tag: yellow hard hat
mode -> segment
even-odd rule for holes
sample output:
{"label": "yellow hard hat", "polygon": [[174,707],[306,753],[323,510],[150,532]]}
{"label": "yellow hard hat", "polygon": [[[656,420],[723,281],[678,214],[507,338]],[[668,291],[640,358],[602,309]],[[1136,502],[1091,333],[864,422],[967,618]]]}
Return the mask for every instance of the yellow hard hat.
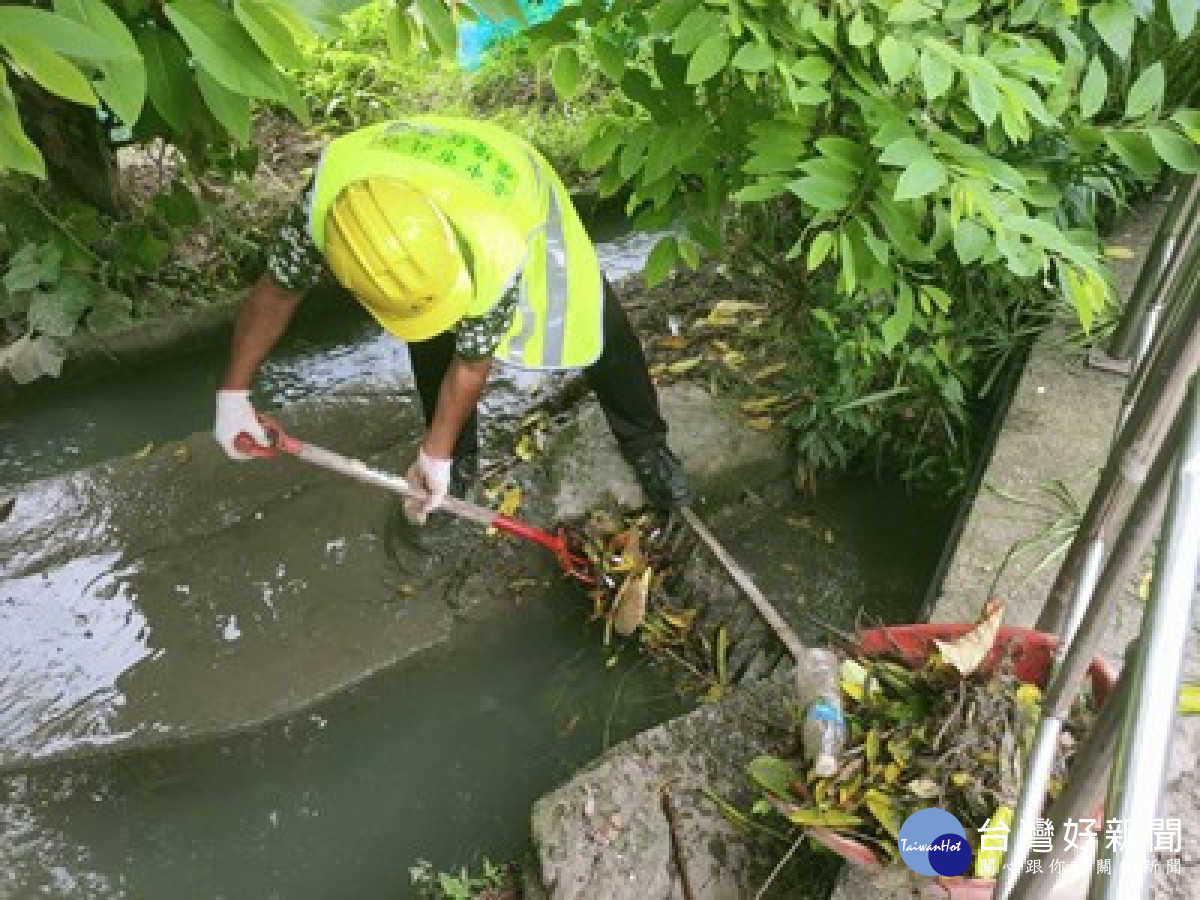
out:
{"label": "yellow hard hat", "polygon": [[330,206],[325,229],[325,257],[337,279],[358,298],[384,328],[406,341],[426,340],[449,329],[464,316],[473,293],[469,269],[450,222],[424,192],[395,177],[372,177],[353,182],[341,191]]}

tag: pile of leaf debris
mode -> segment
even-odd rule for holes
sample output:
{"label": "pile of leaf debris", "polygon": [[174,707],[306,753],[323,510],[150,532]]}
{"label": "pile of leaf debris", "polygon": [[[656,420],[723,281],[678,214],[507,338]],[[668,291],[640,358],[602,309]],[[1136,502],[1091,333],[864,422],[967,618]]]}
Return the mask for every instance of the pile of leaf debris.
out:
{"label": "pile of leaf debris", "polygon": [[[978,626],[954,642],[941,641],[918,668],[905,661],[902,653],[846,656],[841,667],[842,698],[848,727],[848,740],[837,775],[821,779],[805,767],[799,742],[799,720],[789,730],[795,744],[780,756],[758,756],[747,768],[762,795],[753,808],[762,815],[774,810],[799,827],[829,829],[860,841],[882,859],[898,859],[897,840],[900,827],[911,813],[935,806],[954,814],[964,826],[976,858],[977,875],[988,850],[981,854],[978,830],[988,822],[1009,827],[1040,714],[1041,690],[1035,685],[1021,682],[1013,672],[1017,643],[1003,644],[993,666],[981,665],[993,648],[1003,611],[999,604],[989,604]],[[1094,721],[1097,706],[1089,689],[1079,696],[1065,725],[1048,794],[1056,797],[1075,749]]]}
{"label": "pile of leaf debris", "polygon": [[681,690],[689,694],[700,694],[707,700],[717,700],[732,687],[729,669],[730,637],[726,625],[704,623],[700,610],[682,588],[682,575],[695,549],[695,540],[681,521],[653,511],[602,507],[593,509],[583,520],[564,526],[564,534],[571,551],[587,560],[591,582],[586,592],[591,604],[591,620],[602,623],[605,646],[617,646],[616,636],[634,639],[653,660],[672,664],[682,676]]}

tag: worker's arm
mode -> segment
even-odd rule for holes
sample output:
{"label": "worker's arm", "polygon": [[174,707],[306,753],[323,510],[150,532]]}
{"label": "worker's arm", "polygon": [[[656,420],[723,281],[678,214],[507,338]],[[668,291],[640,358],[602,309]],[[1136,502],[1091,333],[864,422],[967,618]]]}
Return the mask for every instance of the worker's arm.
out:
{"label": "worker's arm", "polygon": [[491,368],[491,357],[471,361],[456,355],[443,377],[433,418],[415,460],[406,475],[408,481],[427,495],[426,501],[406,500],[404,506],[406,515],[415,522],[423,523],[431,510],[435,509],[446,496],[449,486],[455,446],[464,425],[473,412]]}
{"label": "worker's arm", "polygon": [[281,286],[265,272],[254,285],[239,311],[235,325],[229,361],[221,385],[221,390],[248,390],[261,363],[267,357],[286,329],[304,295],[303,291],[292,291]]}
{"label": "worker's arm", "polygon": [[492,362],[490,357],[479,360],[469,360],[456,356],[449,365],[442,381],[434,415],[422,446],[428,455],[435,458],[448,459],[453,457],[454,448],[464,425],[474,411],[484,385],[490,373]]}
{"label": "worker's arm", "polygon": [[217,395],[214,436],[229,457],[237,461],[251,458],[236,447],[238,437],[243,434],[264,447],[270,443],[249,400],[249,390],[259,366],[273,348],[288,326],[305,292],[283,288],[268,274],[263,274],[255,284],[240,309],[235,324],[229,361]]}

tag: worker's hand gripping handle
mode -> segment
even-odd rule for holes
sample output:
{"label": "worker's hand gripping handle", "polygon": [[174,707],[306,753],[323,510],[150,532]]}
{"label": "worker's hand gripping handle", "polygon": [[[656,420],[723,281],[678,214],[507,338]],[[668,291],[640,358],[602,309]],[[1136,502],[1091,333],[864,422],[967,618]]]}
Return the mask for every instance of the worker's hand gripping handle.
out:
{"label": "worker's hand gripping handle", "polygon": [[272,419],[259,413],[257,417],[270,442],[268,445],[263,445],[254,440],[248,433],[242,432],[235,438],[235,447],[242,452],[260,458],[272,458],[284,453],[295,453],[302,446],[301,442],[289,436],[279,424]]}

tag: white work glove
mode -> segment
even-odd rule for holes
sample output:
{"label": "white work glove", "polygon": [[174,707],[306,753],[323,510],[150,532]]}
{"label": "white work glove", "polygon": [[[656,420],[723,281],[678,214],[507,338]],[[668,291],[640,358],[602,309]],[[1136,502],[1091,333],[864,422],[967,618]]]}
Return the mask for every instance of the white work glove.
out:
{"label": "white work glove", "polygon": [[406,480],[414,487],[427,493],[428,499],[424,502],[411,498],[406,498],[403,502],[404,511],[407,518],[415,524],[424,524],[430,512],[438,507],[446,497],[450,481],[452,462],[450,458],[443,459],[430,456],[421,448],[416,459],[406,473]]}
{"label": "white work glove", "polygon": [[218,390],[216,398],[216,413],[214,431],[214,436],[228,457],[235,460],[248,460],[254,457],[237,449],[234,443],[239,434],[245,433],[256,443],[269,448],[271,441],[257,418],[256,412],[250,402],[248,390]]}

